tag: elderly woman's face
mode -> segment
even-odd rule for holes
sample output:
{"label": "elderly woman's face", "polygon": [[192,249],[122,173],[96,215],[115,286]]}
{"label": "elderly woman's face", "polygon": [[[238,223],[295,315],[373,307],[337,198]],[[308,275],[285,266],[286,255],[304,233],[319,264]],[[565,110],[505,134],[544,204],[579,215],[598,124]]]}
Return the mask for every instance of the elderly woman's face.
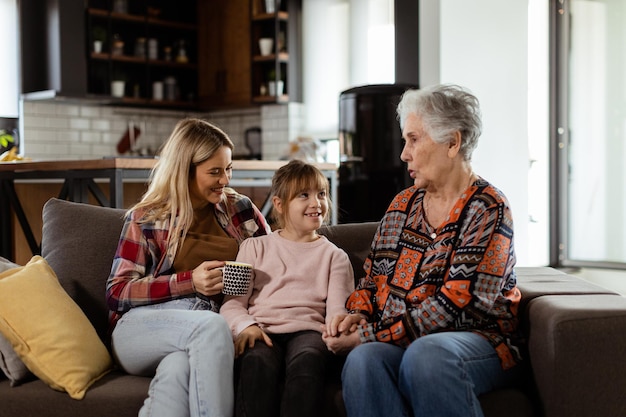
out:
{"label": "elderly woman's face", "polygon": [[443,171],[449,169],[451,162],[448,151],[449,147],[447,143],[441,144],[434,142],[424,129],[421,118],[412,113],[407,116],[404,125],[403,132],[404,146],[400,157],[402,161],[407,163],[407,167],[410,177],[414,180],[414,184],[419,187],[424,187],[434,180],[438,179]]}
{"label": "elderly woman's face", "polygon": [[189,184],[191,197],[194,202],[200,202],[207,201],[214,204],[218,203],[222,198],[224,187],[228,185],[232,174],[232,152],[230,148],[223,146],[217,150],[213,156],[195,167],[195,173],[190,180]]}

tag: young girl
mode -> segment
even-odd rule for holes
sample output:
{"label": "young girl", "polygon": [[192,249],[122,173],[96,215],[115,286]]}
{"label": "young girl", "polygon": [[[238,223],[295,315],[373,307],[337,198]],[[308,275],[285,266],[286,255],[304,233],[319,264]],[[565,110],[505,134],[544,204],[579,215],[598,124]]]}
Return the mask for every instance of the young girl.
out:
{"label": "young girl", "polygon": [[294,160],[279,169],[272,180],[273,214],[279,228],[273,234],[243,241],[236,260],[254,265],[254,277],[246,296],[226,298],[220,311],[231,328],[235,341],[236,368],[235,372],[236,400],[235,416],[301,417],[316,415],[315,411],[322,401],[326,365],[331,355],[321,337],[321,330],[327,320],[339,312],[345,314],[344,302],[354,287],[353,271],[347,254],[317,232],[329,213],[328,180],[318,169],[309,164]]}

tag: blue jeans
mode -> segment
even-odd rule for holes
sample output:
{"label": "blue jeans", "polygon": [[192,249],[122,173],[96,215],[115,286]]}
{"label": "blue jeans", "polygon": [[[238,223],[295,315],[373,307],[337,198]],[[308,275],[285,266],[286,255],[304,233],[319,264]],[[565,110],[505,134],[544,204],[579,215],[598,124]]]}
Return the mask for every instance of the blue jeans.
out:
{"label": "blue jeans", "polygon": [[359,345],[348,355],[342,374],[343,394],[348,416],[371,417],[375,416],[454,417],[479,417],[483,415],[478,398],[480,394],[508,385],[514,381],[519,372],[515,369],[504,371],[495,350],[485,338],[471,332],[443,332],[417,338],[406,350],[391,344],[376,342]]}
{"label": "blue jeans", "polygon": [[118,363],[129,374],[153,377],[147,398],[139,414],[140,417],[154,416],[173,417],[215,417],[232,416],[234,404],[233,379],[234,350],[231,333],[225,321],[219,314],[204,310],[193,310],[197,300],[191,298],[177,300],[155,305],[133,308],[121,317],[112,334],[113,353]]}

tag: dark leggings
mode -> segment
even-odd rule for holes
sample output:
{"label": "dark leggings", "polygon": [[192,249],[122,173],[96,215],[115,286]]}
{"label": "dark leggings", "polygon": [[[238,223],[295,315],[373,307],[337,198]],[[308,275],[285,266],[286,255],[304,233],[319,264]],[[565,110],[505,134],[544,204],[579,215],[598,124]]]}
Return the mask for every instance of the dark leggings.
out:
{"label": "dark leggings", "polygon": [[301,417],[314,416],[322,403],[327,365],[332,355],[322,340],[320,333],[315,331],[303,331],[289,334],[270,335],[274,346],[269,348],[263,341],[256,340],[255,347],[248,349],[235,362],[236,417]]}

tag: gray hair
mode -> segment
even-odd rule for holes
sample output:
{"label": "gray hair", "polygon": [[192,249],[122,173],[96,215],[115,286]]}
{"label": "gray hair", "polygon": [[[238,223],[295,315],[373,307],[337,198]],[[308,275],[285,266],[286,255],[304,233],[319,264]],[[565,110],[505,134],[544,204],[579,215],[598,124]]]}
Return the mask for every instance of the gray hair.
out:
{"label": "gray hair", "polygon": [[450,141],[454,132],[459,131],[461,135],[461,145],[460,152],[464,159],[469,161],[481,135],[482,127],[481,116],[478,99],[466,89],[456,85],[447,84],[433,86],[421,89],[409,89],[403,95],[397,109],[397,114],[402,130],[407,117],[410,113],[420,116],[426,133],[437,143],[446,143]]}

